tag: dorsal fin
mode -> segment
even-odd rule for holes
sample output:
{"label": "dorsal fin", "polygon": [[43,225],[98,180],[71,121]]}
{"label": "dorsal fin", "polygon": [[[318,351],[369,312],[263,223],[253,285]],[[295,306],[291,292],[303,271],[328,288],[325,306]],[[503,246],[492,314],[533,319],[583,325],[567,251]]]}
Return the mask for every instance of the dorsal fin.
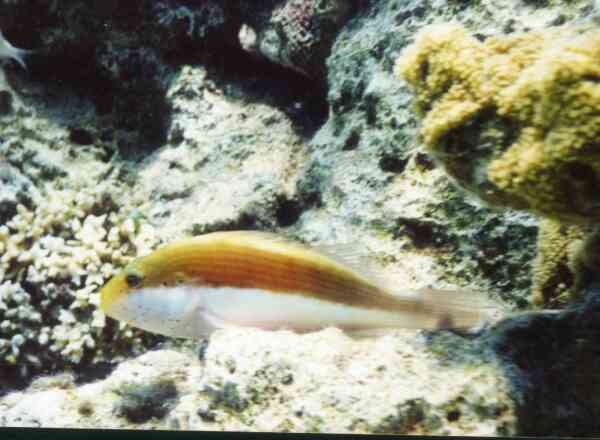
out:
{"label": "dorsal fin", "polygon": [[373,259],[368,255],[364,245],[361,243],[348,243],[330,244],[320,244],[309,247],[313,250],[343,265],[364,277],[370,282],[385,290],[389,290],[392,284],[384,272],[375,265]]}
{"label": "dorsal fin", "polygon": [[292,244],[301,245],[301,243],[293,240],[285,236],[272,232],[268,231],[248,230],[237,230],[235,231],[222,231],[211,233],[214,234],[224,234],[228,235],[232,237],[237,236],[241,238],[250,239],[280,243]]}
{"label": "dorsal fin", "polygon": [[283,244],[315,252],[333,260],[359,274],[373,283],[383,288],[386,284],[385,278],[374,266],[371,259],[367,254],[364,245],[358,243],[312,244],[307,244],[273,232],[249,230],[231,231],[241,238],[242,238]]}
{"label": "dorsal fin", "polygon": [[338,244],[322,244],[308,245],[309,248],[338,262],[362,273],[366,268],[365,264],[368,262],[368,258],[363,248],[355,243],[340,243]]}

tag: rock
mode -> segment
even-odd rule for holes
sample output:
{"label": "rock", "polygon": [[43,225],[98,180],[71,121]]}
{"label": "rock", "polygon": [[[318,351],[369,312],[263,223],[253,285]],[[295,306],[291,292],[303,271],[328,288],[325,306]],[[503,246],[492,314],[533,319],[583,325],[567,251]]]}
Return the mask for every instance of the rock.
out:
{"label": "rock", "polygon": [[192,351],[157,350],[124,362],[106,379],[78,387],[68,393],[49,390],[32,391],[31,398],[59,394],[66,401],[60,417],[40,419],[42,410],[38,405],[18,403],[30,392],[15,393],[0,399],[5,425],[14,424],[17,413],[24,426],[33,426],[36,420],[42,420],[43,426],[168,428],[174,419],[182,429],[241,430],[312,432],[431,433],[441,434],[508,435],[515,432],[517,420],[515,416],[516,400],[510,389],[501,364],[491,350],[477,341],[445,332],[423,334],[413,331],[395,331],[377,339],[355,341],[334,328],[307,335],[298,335],[288,332],[273,334],[250,329],[217,332],[212,339],[204,361],[198,360]]}
{"label": "rock", "polygon": [[524,435],[538,435],[544,432],[551,432],[559,436],[586,436],[600,429],[597,417],[593,416],[600,413],[600,402],[597,397],[600,385],[597,367],[600,357],[595,349],[600,339],[600,334],[596,324],[600,311],[600,289],[595,285],[588,289],[585,302],[559,313],[540,313],[515,317],[501,322],[489,335],[491,344],[504,361],[513,389],[522,390],[522,398],[516,410],[519,419],[517,430]]}
{"label": "rock", "polygon": [[270,1],[258,3],[241,1],[241,16],[244,23],[239,34],[241,46],[246,50],[320,81],[324,80],[326,75],[325,62],[330,53],[332,44],[338,32],[356,9],[355,1],[344,0],[286,0],[282,2]]}
{"label": "rock", "polygon": [[117,391],[121,398],[113,407],[114,414],[119,417],[125,417],[130,423],[141,423],[146,422],[152,418],[161,418],[165,416],[177,397],[177,390],[173,381],[166,380],[142,385],[127,385]]}
{"label": "rock", "polygon": [[442,169],[430,161],[424,168],[422,159],[428,153],[415,142],[417,120],[410,107],[412,93],[403,82],[396,79],[393,73],[394,62],[415,31],[428,20],[426,14],[457,14],[467,20],[473,17],[466,11],[428,9],[420,2],[376,2],[368,12],[358,15],[343,28],[333,47],[328,62],[328,74],[330,114],[326,122],[311,140],[309,164],[299,183],[306,194],[318,194],[322,208],[313,209],[302,215],[297,228],[314,240],[357,241],[396,277],[398,285],[420,286],[444,283],[451,285],[467,278],[473,281],[472,288],[485,290],[512,303],[525,305],[530,284],[530,265],[535,253],[536,220],[533,216],[512,211],[494,211],[470,196],[458,191]]}
{"label": "rock", "polygon": [[13,400],[15,396],[8,396],[7,400],[0,405],[2,415],[0,415],[0,426],[25,427],[44,427],[53,426],[60,427],[70,417],[68,405],[68,393],[63,390],[48,390],[46,391],[36,392],[32,394],[19,396],[19,401]]}

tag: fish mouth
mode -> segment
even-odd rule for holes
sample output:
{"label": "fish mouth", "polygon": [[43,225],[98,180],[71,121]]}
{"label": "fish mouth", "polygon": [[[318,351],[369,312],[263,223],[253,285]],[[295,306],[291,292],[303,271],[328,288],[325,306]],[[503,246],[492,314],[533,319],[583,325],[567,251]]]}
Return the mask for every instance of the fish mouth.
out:
{"label": "fish mouth", "polygon": [[111,315],[110,311],[113,307],[115,301],[108,298],[110,298],[110,294],[104,289],[102,289],[99,294],[99,307],[105,314],[110,315]]}
{"label": "fish mouth", "polygon": [[118,283],[112,282],[117,280],[112,280],[101,289],[99,293],[99,306],[102,311],[106,314],[110,316],[112,315],[112,310],[114,310],[117,305],[122,302],[123,299],[126,295],[120,287]]}

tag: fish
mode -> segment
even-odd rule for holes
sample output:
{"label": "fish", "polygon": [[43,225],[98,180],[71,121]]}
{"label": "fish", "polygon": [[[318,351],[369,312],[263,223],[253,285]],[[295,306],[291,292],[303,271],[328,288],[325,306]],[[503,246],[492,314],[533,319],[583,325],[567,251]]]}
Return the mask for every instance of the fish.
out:
{"label": "fish", "polygon": [[19,63],[26,70],[26,65],[23,57],[33,51],[18,48],[11,45],[0,30],[0,59],[12,59]]}
{"label": "fish", "polygon": [[148,255],[134,260],[104,285],[100,292],[100,308],[108,316],[153,333],[182,338],[204,338],[216,330],[226,328],[254,327],[265,330],[289,330],[299,333],[316,331],[329,327],[336,327],[350,334],[366,336],[392,328],[436,329],[441,328],[470,328],[481,324],[488,316],[491,305],[474,292],[453,291],[430,289],[392,291],[379,275],[369,272],[357,257],[356,248],[344,245],[313,247],[271,233],[256,231],[229,231],[210,233],[177,241],[164,245]]}

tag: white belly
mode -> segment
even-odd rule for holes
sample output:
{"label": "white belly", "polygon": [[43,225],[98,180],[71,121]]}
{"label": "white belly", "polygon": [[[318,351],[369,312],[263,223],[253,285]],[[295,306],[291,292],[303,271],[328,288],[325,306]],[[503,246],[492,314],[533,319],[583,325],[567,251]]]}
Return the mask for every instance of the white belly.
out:
{"label": "white belly", "polygon": [[249,326],[272,330],[285,329],[300,331],[310,331],[328,327],[338,327],[345,330],[357,330],[390,327],[413,327],[418,317],[408,313],[404,314],[344,305],[315,299],[297,294],[275,293],[259,289],[252,289],[221,287],[202,287],[181,285],[177,287],[145,288],[128,294],[109,311],[110,315],[140,328],[153,332],[170,336],[194,338],[204,336],[219,328],[234,326]]}

